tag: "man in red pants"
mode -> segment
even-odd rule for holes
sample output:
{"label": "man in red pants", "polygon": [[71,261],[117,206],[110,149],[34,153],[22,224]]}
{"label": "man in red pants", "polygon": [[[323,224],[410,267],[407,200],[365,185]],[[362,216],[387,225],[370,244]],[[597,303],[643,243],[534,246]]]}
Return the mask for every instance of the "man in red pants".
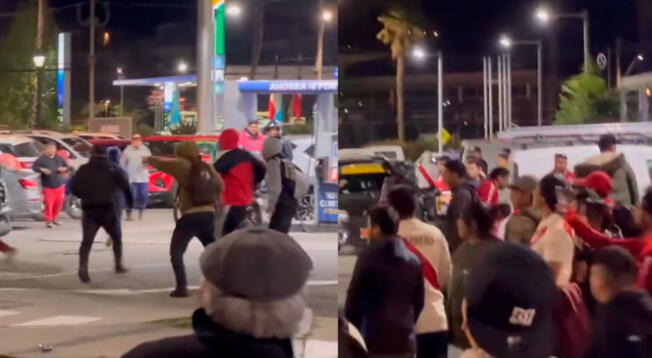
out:
{"label": "man in red pants", "polygon": [[18,251],[13,247],[12,247],[0,240],[0,252],[4,253],[7,257],[11,257]]}
{"label": "man in red pants", "polygon": [[44,204],[45,208],[44,213],[47,228],[51,228],[55,225],[60,225],[57,220],[63,205],[65,193],[65,183],[62,175],[69,172],[70,169],[64,158],[56,154],[57,148],[55,143],[48,143],[43,154],[33,163],[33,170],[41,174],[41,180],[43,188]]}

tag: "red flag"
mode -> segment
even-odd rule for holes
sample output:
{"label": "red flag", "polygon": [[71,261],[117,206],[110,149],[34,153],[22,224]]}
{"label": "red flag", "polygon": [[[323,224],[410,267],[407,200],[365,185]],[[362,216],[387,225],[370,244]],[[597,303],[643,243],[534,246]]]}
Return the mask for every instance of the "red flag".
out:
{"label": "red flag", "polygon": [[272,94],[270,94],[269,99],[268,109],[269,113],[269,120],[273,122],[276,115],[276,107],[274,101],[274,95]]}
{"label": "red flag", "polygon": [[295,118],[295,122],[301,119],[302,109],[302,105],[301,101],[302,99],[302,95],[300,94],[294,94],[293,97],[293,110]]}

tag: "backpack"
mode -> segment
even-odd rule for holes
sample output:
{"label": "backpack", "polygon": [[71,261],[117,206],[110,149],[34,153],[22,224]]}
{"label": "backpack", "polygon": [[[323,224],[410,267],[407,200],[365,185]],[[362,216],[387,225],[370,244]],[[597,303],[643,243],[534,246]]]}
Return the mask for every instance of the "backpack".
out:
{"label": "backpack", "polygon": [[309,181],[308,177],[300,168],[290,161],[285,159],[281,159],[281,172],[283,185],[286,185],[285,182],[288,182],[288,184],[293,186],[293,188],[283,188],[283,190],[289,189],[289,191],[292,195],[294,199],[299,200],[303,198],[308,192],[309,188]]}
{"label": "backpack", "polygon": [[216,190],[213,181],[212,173],[211,173],[209,165],[201,161],[197,162],[192,162],[188,187],[184,188],[189,192],[189,196],[192,203],[197,206],[213,205],[217,200]]}

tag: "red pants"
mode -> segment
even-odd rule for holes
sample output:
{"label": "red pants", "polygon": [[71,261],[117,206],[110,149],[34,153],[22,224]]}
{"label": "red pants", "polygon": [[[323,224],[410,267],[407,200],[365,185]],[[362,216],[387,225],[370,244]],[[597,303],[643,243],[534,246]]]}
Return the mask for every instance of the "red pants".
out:
{"label": "red pants", "polygon": [[51,222],[57,219],[61,211],[63,205],[65,193],[65,184],[60,187],[55,189],[47,188],[43,188],[44,202],[45,209],[44,210],[44,217],[46,222]]}
{"label": "red pants", "polygon": [[0,239],[0,252],[7,252],[12,251],[13,248],[8,245],[2,241]]}

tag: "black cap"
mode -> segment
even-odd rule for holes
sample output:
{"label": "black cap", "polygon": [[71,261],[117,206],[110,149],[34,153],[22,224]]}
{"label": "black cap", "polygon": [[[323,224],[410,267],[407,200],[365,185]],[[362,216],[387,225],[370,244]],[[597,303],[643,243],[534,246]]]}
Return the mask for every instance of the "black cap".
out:
{"label": "black cap", "polygon": [[507,243],[499,243],[484,253],[476,263],[470,272],[466,286],[467,314],[468,327],[473,337],[480,347],[492,356],[504,358],[537,358],[548,357],[552,352],[554,344],[553,339],[552,311],[558,295],[552,273],[541,257],[531,250],[523,246]]}

